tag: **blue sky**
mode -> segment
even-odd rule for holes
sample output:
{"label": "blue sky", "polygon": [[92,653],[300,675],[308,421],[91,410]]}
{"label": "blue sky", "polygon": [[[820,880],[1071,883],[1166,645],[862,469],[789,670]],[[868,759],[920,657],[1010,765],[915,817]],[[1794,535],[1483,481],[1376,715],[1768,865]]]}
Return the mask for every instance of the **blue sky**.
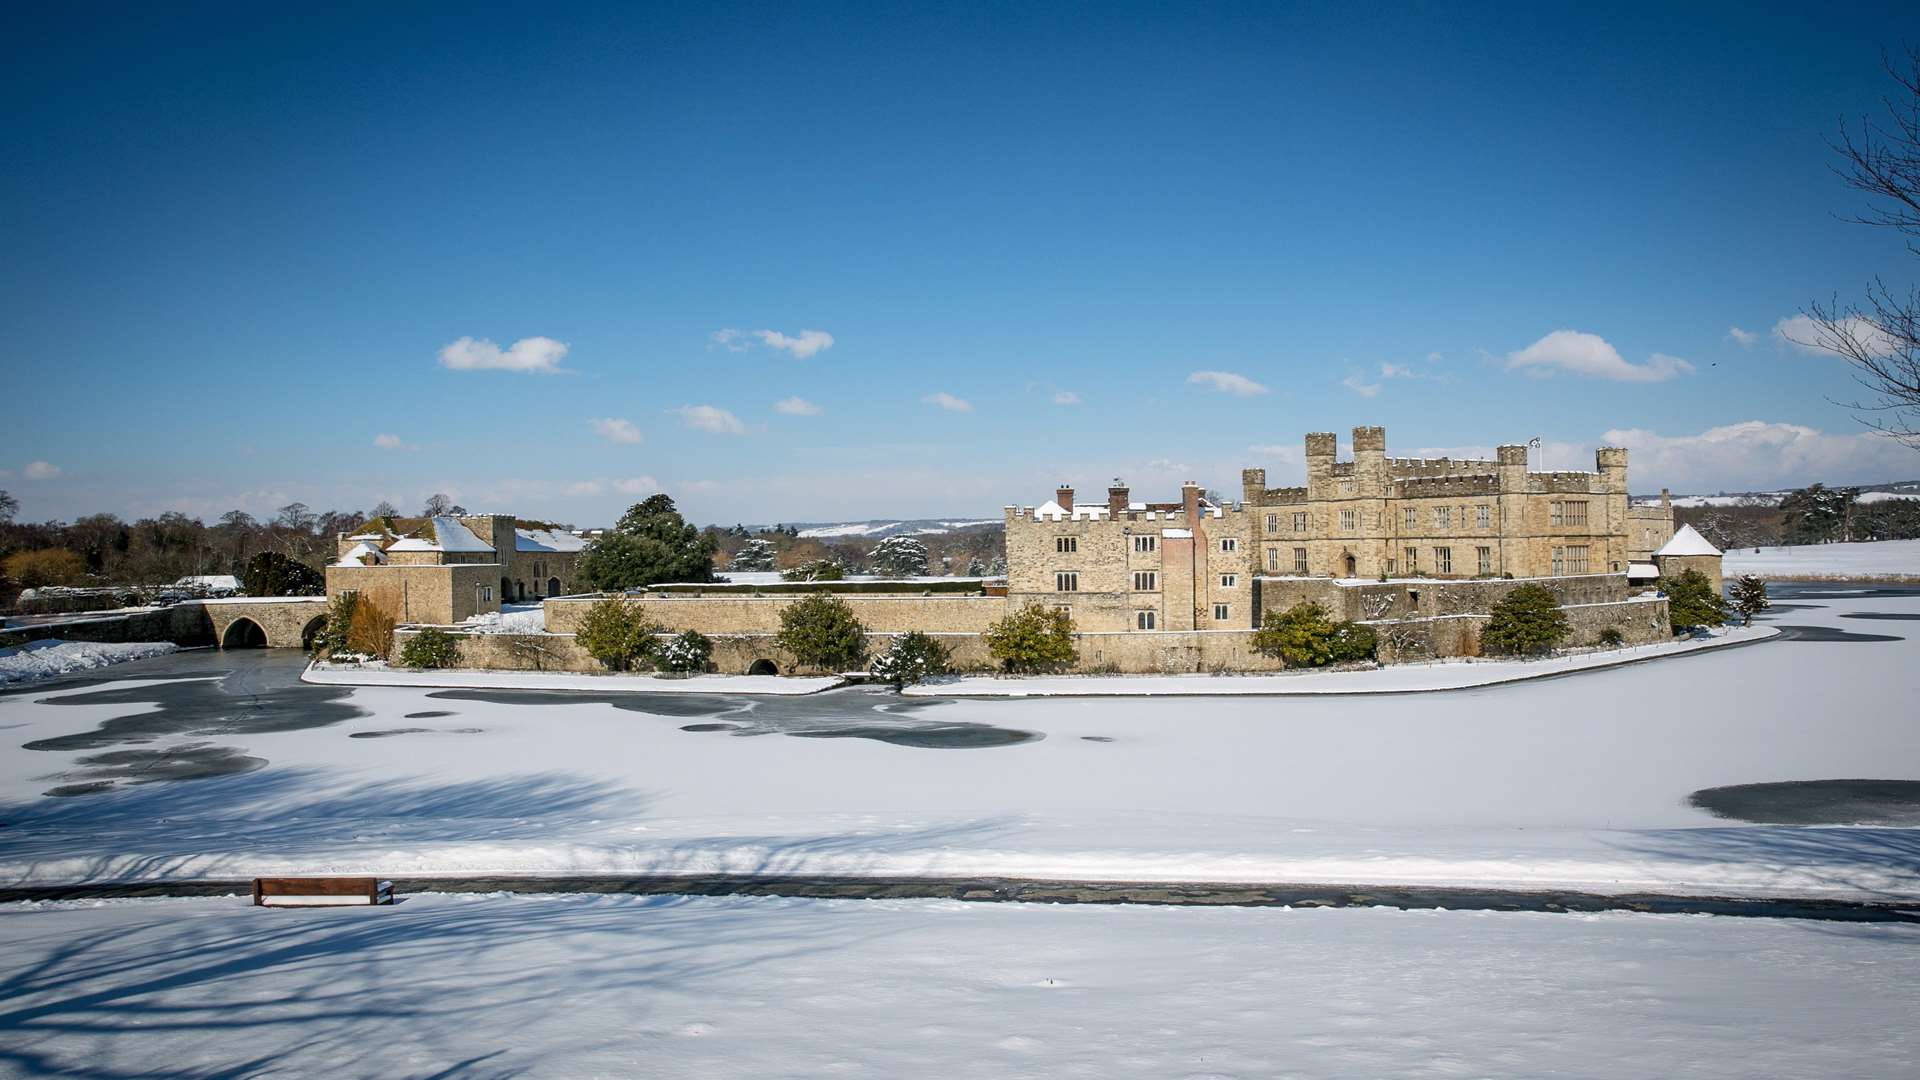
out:
{"label": "blue sky", "polygon": [[1899,7],[1675,14],[1629,9],[1356,15],[1329,7],[930,6],[913,10],[789,5],[281,11],[72,6],[15,14],[5,50],[0,285],[9,408],[0,475],[28,518],[311,506],[358,508],[447,490],[466,506],[601,524],[658,485],[701,522],[996,515],[1003,502],[1040,502],[1061,479],[1090,490],[1121,474],[1147,494],[1192,478],[1231,490],[1243,465],[1296,476],[1301,433],[1383,423],[1396,455],[1544,438],[1546,466],[1587,466],[1602,440],[1629,444],[1636,492],[1920,477],[1920,456],[1858,433],[1845,366],[1780,342],[1773,329],[1811,300],[1914,279],[1899,238],[1838,220],[1861,204],[1832,174],[1823,138],[1887,92],[1873,31],[1910,22]]}

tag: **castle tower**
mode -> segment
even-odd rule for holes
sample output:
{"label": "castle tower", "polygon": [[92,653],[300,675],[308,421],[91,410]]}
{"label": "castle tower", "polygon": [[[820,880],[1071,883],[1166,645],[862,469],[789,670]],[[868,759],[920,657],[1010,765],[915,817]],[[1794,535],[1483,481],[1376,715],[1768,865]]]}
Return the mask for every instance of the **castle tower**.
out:
{"label": "castle tower", "polygon": [[1355,466],[1356,493],[1364,497],[1378,498],[1386,494],[1389,482],[1386,461],[1384,428],[1377,426],[1360,426],[1352,429],[1352,443]]}
{"label": "castle tower", "polygon": [[1498,572],[1522,576],[1528,564],[1526,536],[1545,525],[1544,521],[1532,522],[1526,521],[1527,497],[1527,446],[1523,445],[1503,445],[1496,448],[1496,466],[1499,493],[1497,497],[1500,531]]}
{"label": "castle tower", "polygon": [[1327,499],[1335,493],[1332,478],[1337,451],[1337,437],[1332,433],[1310,433],[1305,436],[1305,449],[1308,497],[1312,499]]}
{"label": "castle tower", "polygon": [[1243,501],[1247,506],[1258,506],[1263,503],[1266,486],[1266,471],[1262,468],[1249,468],[1241,470]]}
{"label": "castle tower", "polygon": [[1596,531],[1596,539],[1604,537],[1599,546],[1604,554],[1604,560],[1595,568],[1613,571],[1627,570],[1628,554],[1627,538],[1630,531],[1628,483],[1627,478],[1628,452],[1625,448],[1601,447],[1596,452],[1596,470],[1599,474],[1602,496],[1597,501],[1604,510],[1604,517],[1590,523]]}

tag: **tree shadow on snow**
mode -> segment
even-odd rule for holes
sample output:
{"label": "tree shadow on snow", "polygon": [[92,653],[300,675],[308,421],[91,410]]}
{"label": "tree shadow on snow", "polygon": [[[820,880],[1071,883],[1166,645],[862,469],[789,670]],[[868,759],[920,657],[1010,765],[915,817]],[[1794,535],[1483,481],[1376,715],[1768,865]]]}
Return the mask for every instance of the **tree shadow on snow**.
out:
{"label": "tree shadow on snow", "polygon": [[1920,830],[1903,828],[1778,826],[1646,830],[1633,833],[1633,841],[1616,845],[1635,854],[1706,865],[1738,864],[1798,878],[1809,887],[1828,890],[1843,889],[1867,895],[1899,899],[1920,894]]}
{"label": "tree shadow on snow", "polygon": [[297,912],[247,907],[145,905],[84,934],[58,932],[88,922],[58,911],[17,913],[10,919],[48,921],[44,932],[18,936],[0,960],[0,1074],[195,1077],[334,1071],[444,1076],[508,1076],[552,1070],[540,1057],[543,1041],[587,1057],[604,1052],[626,1061],[646,1041],[651,992],[698,995],[712,981],[772,961],[833,951],[868,933],[851,920],[831,917],[768,918],[768,905],[791,902],[740,899],[696,902],[677,897],[564,896],[521,900],[440,898],[426,904]]}

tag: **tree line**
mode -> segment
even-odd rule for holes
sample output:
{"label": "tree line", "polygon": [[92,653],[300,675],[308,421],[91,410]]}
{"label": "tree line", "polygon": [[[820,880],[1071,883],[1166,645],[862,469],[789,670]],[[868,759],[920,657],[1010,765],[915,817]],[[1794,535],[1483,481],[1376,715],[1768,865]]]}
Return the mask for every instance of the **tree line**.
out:
{"label": "tree line", "polygon": [[1819,483],[1788,492],[1774,505],[1675,507],[1676,523],[1690,525],[1723,550],[1752,547],[1874,541],[1920,538],[1920,498],[1901,498],[1861,503],[1859,488],[1830,487]]}

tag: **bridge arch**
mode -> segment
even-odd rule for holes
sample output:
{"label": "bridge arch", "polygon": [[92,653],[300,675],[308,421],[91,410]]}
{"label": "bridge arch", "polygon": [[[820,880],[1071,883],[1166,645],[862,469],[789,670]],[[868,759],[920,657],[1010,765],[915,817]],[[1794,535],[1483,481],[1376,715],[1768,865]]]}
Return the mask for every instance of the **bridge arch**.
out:
{"label": "bridge arch", "polygon": [[761,658],[754,661],[747,670],[747,675],[758,675],[777,676],[779,673],[777,665],[771,659]]}
{"label": "bridge arch", "polygon": [[245,648],[264,648],[268,646],[268,637],[263,627],[248,616],[240,616],[229,623],[221,637],[220,645],[223,650]]}
{"label": "bridge arch", "polygon": [[305,651],[311,652],[315,638],[324,627],[326,622],[326,615],[319,615],[308,621],[301,631],[301,648]]}

